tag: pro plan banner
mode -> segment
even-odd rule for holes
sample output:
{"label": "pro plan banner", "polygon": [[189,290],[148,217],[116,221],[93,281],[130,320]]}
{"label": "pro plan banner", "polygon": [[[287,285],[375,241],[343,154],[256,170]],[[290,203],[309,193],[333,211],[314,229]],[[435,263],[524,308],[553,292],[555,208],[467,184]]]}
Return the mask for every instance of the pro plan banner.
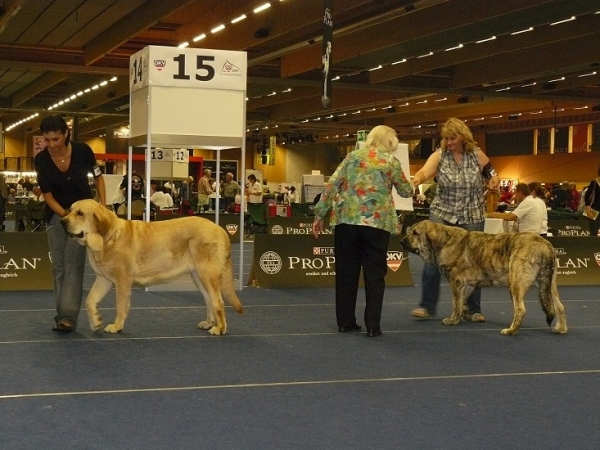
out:
{"label": "pro plan banner", "polygon": [[557,266],[557,285],[600,285],[600,239],[593,237],[583,237],[579,238],[565,237],[549,237],[548,239],[554,247],[556,256]]}
{"label": "pro plan banner", "polygon": [[590,236],[588,220],[549,220],[548,223],[549,232],[551,232],[553,236],[560,237],[588,237]]}
{"label": "pro plan banner", "polygon": [[0,234],[0,291],[35,290],[53,290],[52,272],[46,233],[40,232],[5,232]]}
{"label": "pro plan banner", "polygon": [[322,54],[323,76],[323,82],[322,105],[325,108],[331,108],[331,91],[332,77],[331,70],[332,58],[333,23],[332,14],[333,0],[324,0],[323,27],[323,43]]}
{"label": "pro plan banner", "polygon": [[[335,262],[334,239],[333,235],[329,234],[320,235],[319,239],[315,239],[312,235],[266,235],[256,234],[254,238],[254,247],[252,268],[248,284],[262,288],[335,287]],[[387,256],[388,272],[386,276],[386,286],[413,286],[408,259],[408,254],[403,252],[400,243],[400,236],[391,238]]]}
{"label": "pro plan banner", "polygon": [[[282,235],[282,234],[291,235],[312,235],[312,226],[314,221],[314,217],[288,217],[274,216],[269,218],[268,225],[268,230],[269,234]],[[325,217],[324,221],[322,234],[333,234],[333,229],[329,229],[329,217]]]}

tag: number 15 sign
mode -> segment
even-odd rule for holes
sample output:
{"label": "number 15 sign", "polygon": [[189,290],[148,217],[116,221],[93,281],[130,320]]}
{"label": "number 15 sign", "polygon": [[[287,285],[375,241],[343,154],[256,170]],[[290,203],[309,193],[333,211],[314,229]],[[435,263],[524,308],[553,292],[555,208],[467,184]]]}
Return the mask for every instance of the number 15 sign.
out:
{"label": "number 15 sign", "polygon": [[247,56],[245,52],[204,49],[148,46],[130,57],[130,76],[129,81],[131,93],[147,86],[165,86],[206,89],[239,90],[246,90],[247,74]]}

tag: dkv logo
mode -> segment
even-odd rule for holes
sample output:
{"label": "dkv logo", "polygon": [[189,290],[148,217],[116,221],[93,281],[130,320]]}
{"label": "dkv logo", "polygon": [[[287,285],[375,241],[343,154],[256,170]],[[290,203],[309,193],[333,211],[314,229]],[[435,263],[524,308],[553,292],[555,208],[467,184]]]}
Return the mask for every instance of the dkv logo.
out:
{"label": "dkv logo", "polygon": [[388,251],[387,254],[387,266],[394,272],[395,272],[399,269],[401,265],[403,260],[406,259],[402,251]]}

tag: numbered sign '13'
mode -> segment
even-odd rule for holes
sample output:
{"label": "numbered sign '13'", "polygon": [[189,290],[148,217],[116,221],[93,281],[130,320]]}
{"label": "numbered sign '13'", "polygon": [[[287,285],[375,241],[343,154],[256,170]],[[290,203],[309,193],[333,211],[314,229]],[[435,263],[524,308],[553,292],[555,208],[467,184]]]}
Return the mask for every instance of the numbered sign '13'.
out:
{"label": "numbered sign '13'", "polygon": [[174,162],[189,163],[189,151],[186,149],[151,149],[151,160],[154,162]]}
{"label": "numbered sign '13'", "polygon": [[149,46],[130,57],[130,93],[148,86],[168,86],[201,89],[246,90],[247,72],[247,56],[245,52],[204,49]]}

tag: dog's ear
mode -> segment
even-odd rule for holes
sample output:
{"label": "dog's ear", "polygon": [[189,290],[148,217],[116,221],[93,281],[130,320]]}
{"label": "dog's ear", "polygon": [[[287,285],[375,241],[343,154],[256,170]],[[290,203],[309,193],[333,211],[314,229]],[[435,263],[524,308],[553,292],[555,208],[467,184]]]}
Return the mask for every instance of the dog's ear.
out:
{"label": "dog's ear", "polygon": [[103,237],[109,230],[110,222],[110,216],[109,218],[110,211],[104,207],[100,205],[94,212],[94,216],[95,222],[97,232]]}
{"label": "dog's ear", "polygon": [[98,252],[103,250],[104,242],[103,236],[97,233],[88,233],[86,236],[86,244],[89,249],[94,252]]}

